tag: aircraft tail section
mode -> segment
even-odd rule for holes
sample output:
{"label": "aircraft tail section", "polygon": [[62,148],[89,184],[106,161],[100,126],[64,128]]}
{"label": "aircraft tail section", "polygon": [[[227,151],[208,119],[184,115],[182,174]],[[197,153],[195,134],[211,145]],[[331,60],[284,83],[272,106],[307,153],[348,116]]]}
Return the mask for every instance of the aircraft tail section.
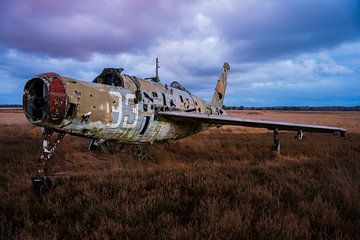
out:
{"label": "aircraft tail section", "polygon": [[216,86],[213,97],[210,103],[210,106],[213,111],[218,112],[222,109],[226,90],[227,82],[227,73],[230,69],[230,65],[229,64],[225,62],[224,64],[218,80]]}

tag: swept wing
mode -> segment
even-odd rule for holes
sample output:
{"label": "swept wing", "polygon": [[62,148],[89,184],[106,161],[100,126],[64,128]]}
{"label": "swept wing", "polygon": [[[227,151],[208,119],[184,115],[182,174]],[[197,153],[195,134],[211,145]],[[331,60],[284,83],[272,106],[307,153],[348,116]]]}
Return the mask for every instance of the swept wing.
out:
{"label": "swept wing", "polygon": [[271,130],[276,130],[297,131],[308,132],[331,133],[336,135],[345,136],[346,129],[335,127],[329,126],[313,125],[292,123],[288,122],[284,122],[261,120],[248,119],[237,117],[228,116],[220,115],[212,115],[189,112],[171,111],[167,111],[165,112],[158,112],[158,115],[167,119],[177,121],[189,121],[203,124],[218,125],[235,125],[247,127],[261,128],[265,128]]}

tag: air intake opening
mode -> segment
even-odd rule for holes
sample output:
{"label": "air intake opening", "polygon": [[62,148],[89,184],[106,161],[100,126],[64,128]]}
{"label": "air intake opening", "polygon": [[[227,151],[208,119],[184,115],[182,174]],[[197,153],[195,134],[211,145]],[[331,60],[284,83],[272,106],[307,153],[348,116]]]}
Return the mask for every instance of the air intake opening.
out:
{"label": "air intake opening", "polygon": [[23,99],[23,103],[24,109],[28,117],[29,117],[34,121],[44,120],[48,112],[49,106],[49,90],[47,85],[43,79],[39,78],[34,78],[27,82],[25,86]]}

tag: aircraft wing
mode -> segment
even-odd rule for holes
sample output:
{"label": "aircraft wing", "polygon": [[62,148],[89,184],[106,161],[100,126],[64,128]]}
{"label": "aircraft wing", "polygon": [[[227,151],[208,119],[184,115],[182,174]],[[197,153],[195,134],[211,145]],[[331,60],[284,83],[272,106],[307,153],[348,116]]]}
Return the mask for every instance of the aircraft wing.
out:
{"label": "aircraft wing", "polygon": [[301,124],[286,122],[282,122],[262,120],[244,119],[244,118],[228,116],[218,115],[210,115],[191,112],[169,111],[164,112],[158,112],[158,115],[167,119],[177,121],[187,121],[205,124],[216,125],[235,125],[247,127],[261,128],[265,128],[270,130],[274,130],[276,129],[281,130],[292,131],[313,132],[326,133],[330,133],[342,136],[345,136],[346,129],[335,127],[329,126],[313,125]]}

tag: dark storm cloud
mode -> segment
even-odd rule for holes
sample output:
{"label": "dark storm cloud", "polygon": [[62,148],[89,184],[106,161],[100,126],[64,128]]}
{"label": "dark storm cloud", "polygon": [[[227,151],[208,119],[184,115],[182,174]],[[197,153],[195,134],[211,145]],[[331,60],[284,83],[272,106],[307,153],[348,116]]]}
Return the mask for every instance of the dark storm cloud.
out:
{"label": "dark storm cloud", "polygon": [[56,1],[41,0],[13,1],[2,0],[0,4],[0,44],[8,48],[13,48],[27,52],[31,52],[58,57],[86,58],[95,52],[105,54],[114,54],[124,52],[134,52],[146,49],[150,45],[155,43],[159,36],[175,25],[179,16],[177,11],[179,4],[175,1],[163,1],[159,0],[151,1],[142,0],[138,1],[72,1],[68,0]]}
{"label": "dark storm cloud", "polygon": [[232,48],[232,52],[236,59],[246,61],[260,60],[297,53],[306,52],[333,47],[344,42],[356,40],[360,38],[360,2],[355,0],[345,0],[341,1],[329,0],[320,0],[316,1],[308,0],[279,0],[273,1],[244,1],[238,4],[233,4],[229,7],[224,7],[221,11],[209,10],[211,18],[223,37]]}
{"label": "dark storm cloud", "polygon": [[[297,53],[306,52],[335,46],[343,42],[358,39],[360,35],[360,3],[355,0],[324,0],[312,1],[308,0],[228,1],[219,2],[195,1],[186,3],[177,1],[154,0],[126,1],[65,0],[61,1],[37,0],[1,0],[0,5],[0,47],[10,48],[57,57],[69,57],[85,60],[94,53],[110,54],[146,52],[150,47],[161,44],[161,40],[174,37],[179,41],[197,39],[212,36],[216,32],[215,37],[220,37],[230,50],[228,55],[232,55],[232,60],[250,61],[259,60]],[[193,23],[198,14],[209,18],[211,25],[207,30]],[[201,75],[202,69],[193,73]]]}
{"label": "dark storm cloud", "polygon": [[[299,100],[299,104],[305,101],[301,97],[318,93],[318,99],[313,101],[326,104],[334,99],[343,99],[344,105],[357,103],[343,96],[354,96],[350,99],[359,99],[359,89],[360,15],[360,1],[356,0],[233,0],[213,1],[199,0],[193,1],[135,0],[0,0],[0,102],[20,103],[23,85],[30,76],[41,72],[52,71],[79,79],[90,80],[105,67],[124,67],[129,75],[148,76],[153,72],[153,59],[160,56],[161,76],[162,82],[178,81],[202,97],[209,99],[212,95],[215,82],[224,61],[229,61],[231,65],[228,93],[225,102],[233,104],[254,105],[275,104],[271,95],[264,94],[277,89],[277,100],[284,105],[290,100],[287,94],[299,94],[293,98]],[[298,83],[303,83],[301,92],[297,93],[299,87]],[[326,88],[332,89],[331,93],[324,95]]]}

